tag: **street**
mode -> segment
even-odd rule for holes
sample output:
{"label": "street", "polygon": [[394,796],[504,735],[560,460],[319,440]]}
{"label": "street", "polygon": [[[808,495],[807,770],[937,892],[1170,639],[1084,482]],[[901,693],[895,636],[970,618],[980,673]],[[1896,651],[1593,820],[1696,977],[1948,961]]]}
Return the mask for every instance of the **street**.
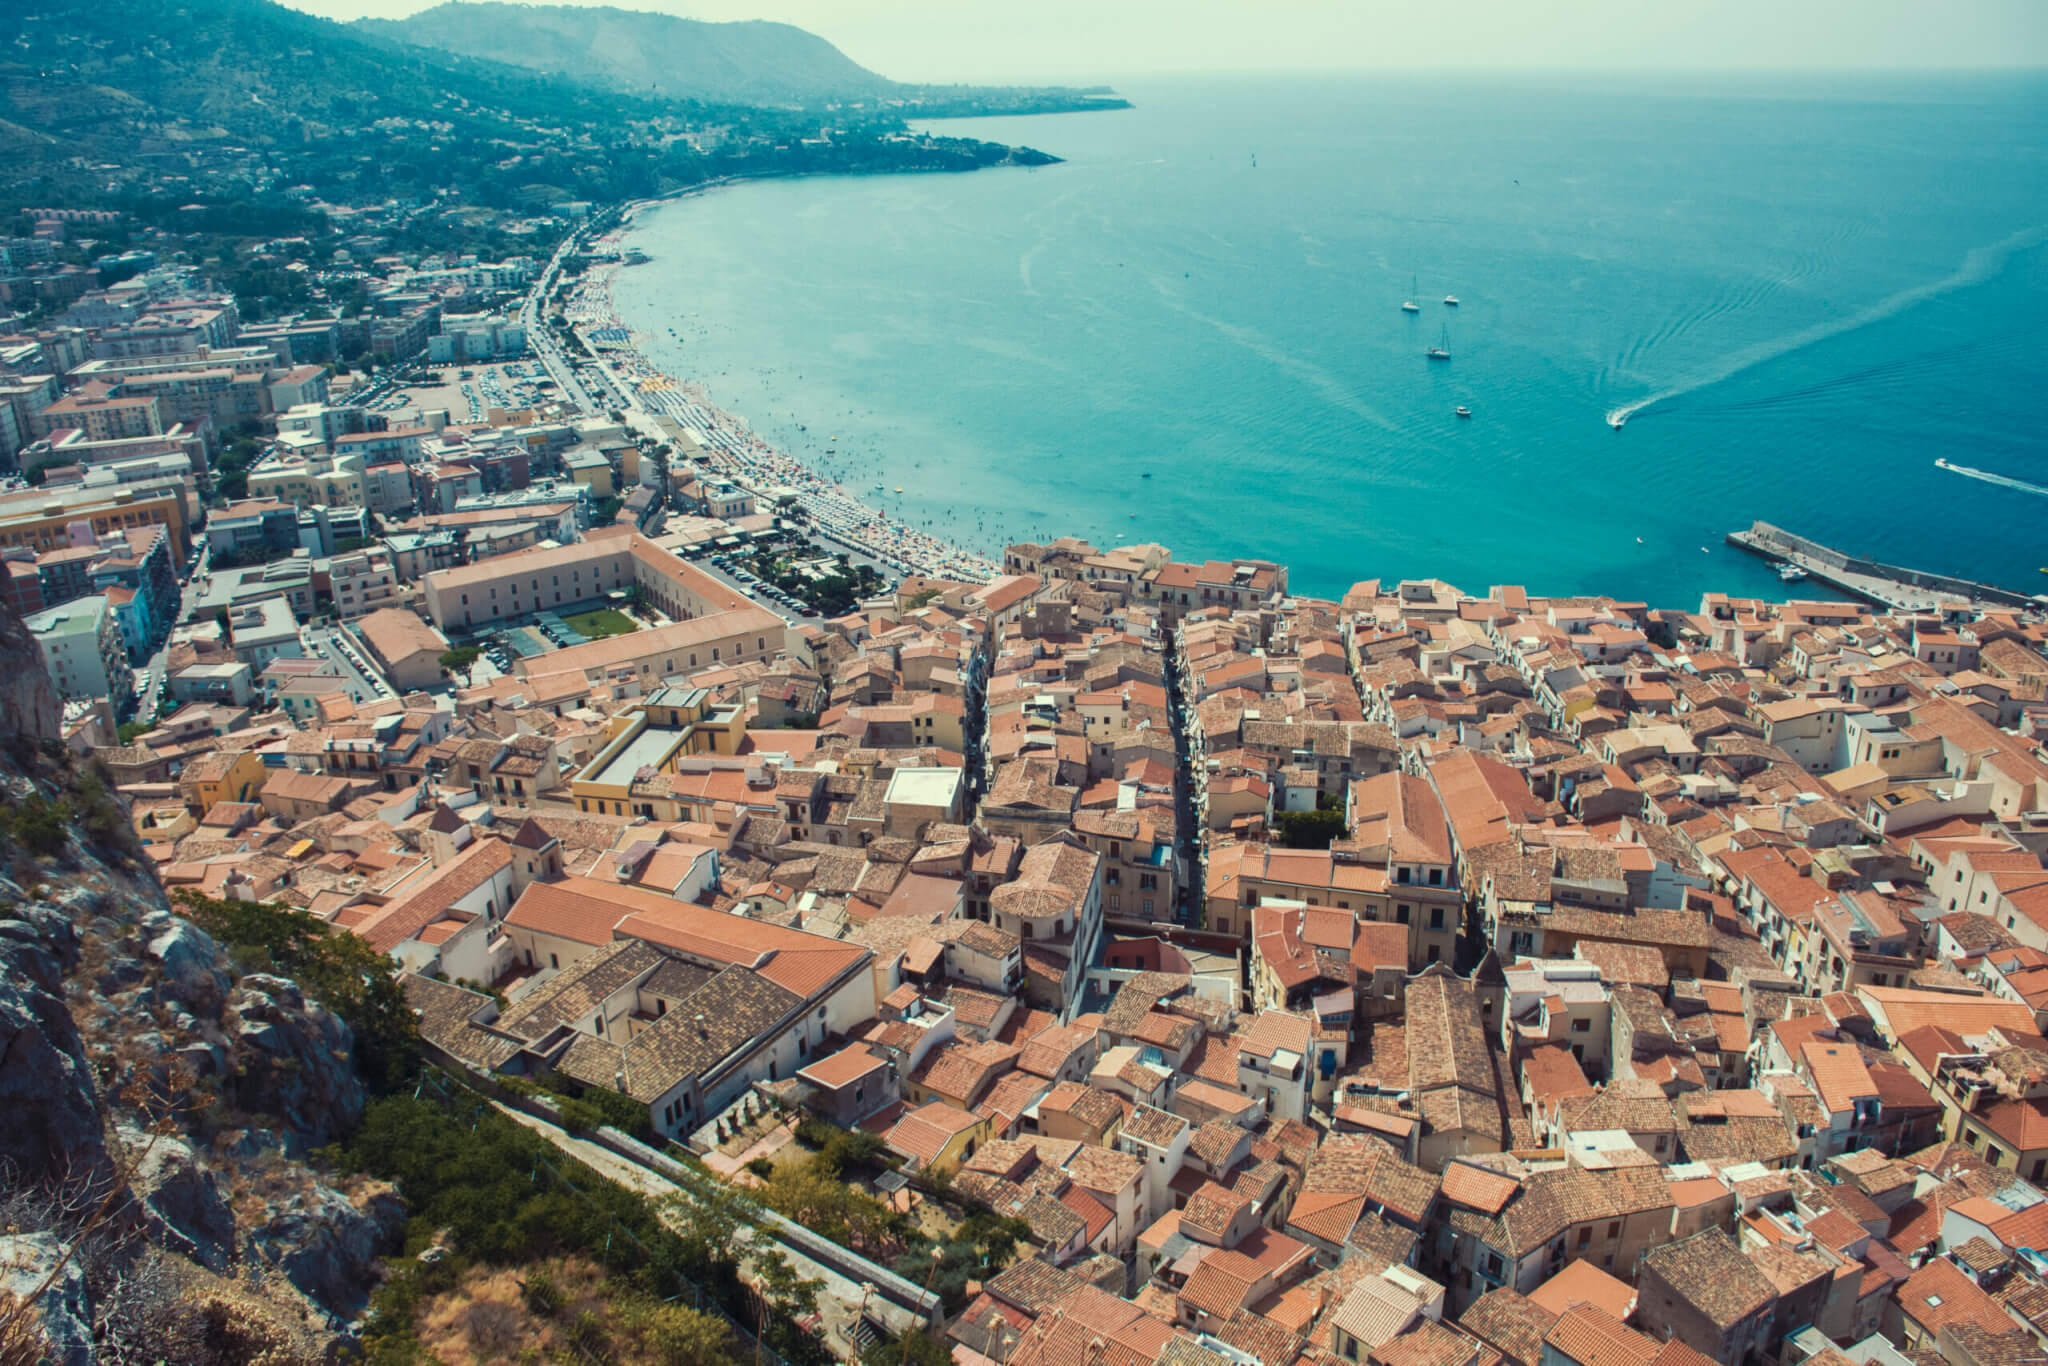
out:
{"label": "street", "polygon": [[342,627],[306,627],[301,630],[301,638],[316,657],[324,659],[335,666],[348,685],[351,699],[360,704],[396,695],[363,655],[353,636]]}

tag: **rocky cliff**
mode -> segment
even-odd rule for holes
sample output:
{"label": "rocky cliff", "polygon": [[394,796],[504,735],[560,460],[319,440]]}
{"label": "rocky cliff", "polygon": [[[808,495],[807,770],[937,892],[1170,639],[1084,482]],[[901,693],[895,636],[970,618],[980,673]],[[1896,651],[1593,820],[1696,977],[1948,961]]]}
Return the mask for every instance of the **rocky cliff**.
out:
{"label": "rocky cliff", "polygon": [[349,1027],[282,977],[237,973],[219,944],[175,913],[105,786],[70,763],[57,741],[59,712],[36,646],[11,610],[0,603],[0,1036],[0,1361],[47,1359],[75,1366],[106,1360],[281,1363],[329,1357],[362,1307],[402,1223],[403,1206],[388,1187],[324,1179],[306,1155],[347,1135],[366,1103]]}

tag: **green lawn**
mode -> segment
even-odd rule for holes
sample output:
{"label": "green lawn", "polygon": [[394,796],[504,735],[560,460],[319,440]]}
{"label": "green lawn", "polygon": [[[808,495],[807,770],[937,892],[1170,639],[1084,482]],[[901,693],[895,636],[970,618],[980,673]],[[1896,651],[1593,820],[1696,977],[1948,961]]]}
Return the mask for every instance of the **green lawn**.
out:
{"label": "green lawn", "polygon": [[593,640],[616,635],[630,633],[639,629],[637,623],[617,609],[604,608],[588,612],[564,616],[563,620],[572,629]]}

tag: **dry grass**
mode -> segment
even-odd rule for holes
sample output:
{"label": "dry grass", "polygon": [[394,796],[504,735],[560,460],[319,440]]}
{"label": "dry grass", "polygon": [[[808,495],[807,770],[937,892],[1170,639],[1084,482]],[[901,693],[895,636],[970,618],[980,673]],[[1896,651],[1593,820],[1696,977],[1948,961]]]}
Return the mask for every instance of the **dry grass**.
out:
{"label": "dry grass", "polygon": [[[515,1269],[470,1268],[452,1290],[424,1302],[415,1321],[415,1340],[430,1358],[447,1366],[471,1366],[476,1363],[604,1362],[609,1366],[728,1366],[737,1361],[728,1331],[715,1321],[703,1319],[687,1310],[645,1299],[609,1283],[594,1263],[567,1258]],[[551,1288],[551,1308],[535,1302],[532,1287],[543,1278]]]}

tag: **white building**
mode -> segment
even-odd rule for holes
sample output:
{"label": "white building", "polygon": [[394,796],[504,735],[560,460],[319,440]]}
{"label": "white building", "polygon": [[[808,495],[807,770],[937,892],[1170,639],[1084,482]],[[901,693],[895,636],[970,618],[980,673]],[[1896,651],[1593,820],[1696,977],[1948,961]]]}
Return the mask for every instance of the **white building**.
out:
{"label": "white building", "polygon": [[60,699],[108,698],[119,708],[131,692],[132,674],[127,662],[127,653],[116,615],[104,595],[75,600],[28,616],[23,622],[41,647],[47,669]]}

